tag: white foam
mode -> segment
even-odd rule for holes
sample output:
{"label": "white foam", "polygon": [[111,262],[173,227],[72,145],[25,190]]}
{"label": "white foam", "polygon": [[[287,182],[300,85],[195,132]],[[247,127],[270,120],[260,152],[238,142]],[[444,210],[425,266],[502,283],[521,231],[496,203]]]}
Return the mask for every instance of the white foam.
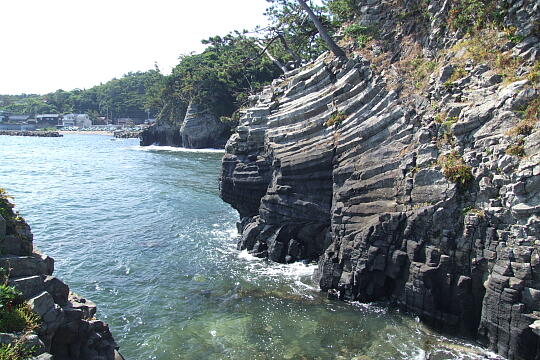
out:
{"label": "white foam", "polygon": [[312,275],[317,267],[317,265],[315,264],[306,265],[306,264],[300,262],[296,262],[291,264],[273,264],[264,269],[266,275],[275,277],[279,276],[283,276],[290,277],[295,279]]}
{"label": "white foam", "polygon": [[348,303],[354,307],[363,309],[372,313],[383,314],[387,313],[388,311],[387,307],[380,306],[373,303],[364,303],[357,301],[349,301]]}
{"label": "white foam", "polygon": [[[211,230],[211,234],[215,237],[219,237],[219,238],[223,237],[229,240],[230,240],[234,239],[238,237],[238,231],[236,227],[232,227],[228,229],[217,229]],[[213,227],[217,227],[222,225],[221,224],[213,224]]]}
{"label": "white foam", "polygon": [[246,250],[243,250],[238,253],[238,258],[241,259],[248,261],[261,261],[263,260],[252,255]]}
{"label": "white foam", "polygon": [[173,152],[196,153],[223,153],[226,151],[223,149],[214,149],[210,148],[200,149],[195,149],[178,147],[168,146],[163,146],[152,145],[148,146],[134,146],[127,148],[131,150],[144,151],[162,151]]}

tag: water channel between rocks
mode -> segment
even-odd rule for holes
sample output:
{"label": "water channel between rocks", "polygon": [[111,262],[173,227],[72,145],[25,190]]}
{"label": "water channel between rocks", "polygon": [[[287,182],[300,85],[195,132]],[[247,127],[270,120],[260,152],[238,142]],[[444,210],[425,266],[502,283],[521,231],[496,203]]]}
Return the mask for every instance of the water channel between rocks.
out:
{"label": "water channel between rocks", "polygon": [[376,359],[483,359],[495,356],[465,342],[435,334],[412,317],[387,308],[382,304],[350,304],[326,299],[310,279],[315,265],[294,264],[290,265],[272,264],[235,250],[237,213],[219,199],[217,179],[222,152],[151,147],[140,148],[136,139],[112,141],[112,137],[96,135],[67,135],[62,138],[35,138],[0,136],[0,185],[15,197],[16,207],[31,225],[37,248],[56,259],[55,273],[75,291],[98,303],[98,316],[109,324],[127,360],[166,359]]}

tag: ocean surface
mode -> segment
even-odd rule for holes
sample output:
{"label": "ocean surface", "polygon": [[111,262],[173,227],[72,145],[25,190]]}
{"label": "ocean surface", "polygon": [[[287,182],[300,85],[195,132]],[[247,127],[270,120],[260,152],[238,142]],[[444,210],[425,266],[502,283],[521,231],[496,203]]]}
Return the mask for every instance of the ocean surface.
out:
{"label": "ocean surface", "polygon": [[96,302],[100,319],[107,321],[127,360],[170,359],[374,359],[496,359],[494,355],[464,341],[435,334],[412,316],[388,309],[384,304],[351,304],[327,299],[311,280],[314,264],[279,265],[255,258],[237,250],[236,212],[218,198],[218,178],[222,151],[198,151],[156,147],[140,148],[136,139],[114,140],[111,136],[91,135],[67,135],[61,138],[0,137],[0,185],[15,197],[16,207],[32,226],[36,248],[56,259],[55,275],[65,281],[73,291]]}

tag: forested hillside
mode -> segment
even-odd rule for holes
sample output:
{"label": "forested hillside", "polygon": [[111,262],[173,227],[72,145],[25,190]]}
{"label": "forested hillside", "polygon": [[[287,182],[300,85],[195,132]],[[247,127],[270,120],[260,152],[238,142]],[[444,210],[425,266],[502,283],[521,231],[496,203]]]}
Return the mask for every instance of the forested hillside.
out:
{"label": "forested hillside", "polygon": [[[236,110],[247,103],[247,99],[284,72],[318,57],[326,48],[316,28],[296,1],[280,0],[268,0],[269,5],[265,14],[268,20],[267,26],[249,30],[238,30],[225,35],[217,35],[201,41],[208,47],[201,53],[180,55],[178,64],[169,75],[162,74],[158,67],[144,72],[131,72],[121,77],[88,89],[60,90],[43,95],[0,95],[0,110],[20,114],[59,113],[89,113],[95,120],[99,116],[115,119],[121,117],[145,118],[149,115],[169,124],[176,124],[182,121],[190,101],[206,105],[224,122],[237,121]],[[312,8],[331,35],[354,15],[353,0],[332,0]]]}

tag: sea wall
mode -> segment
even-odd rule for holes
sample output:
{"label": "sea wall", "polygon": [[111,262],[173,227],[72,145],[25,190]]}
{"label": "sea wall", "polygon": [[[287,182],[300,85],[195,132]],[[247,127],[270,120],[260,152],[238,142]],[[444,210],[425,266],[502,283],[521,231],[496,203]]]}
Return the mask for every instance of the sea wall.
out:
{"label": "sea wall", "polygon": [[7,275],[7,284],[19,290],[31,309],[41,317],[41,326],[29,333],[0,333],[0,344],[12,344],[21,343],[24,347],[34,348],[35,359],[44,360],[48,359],[63,360],[122,360],[118,347],[106,323],[95,318],[96,306],[93,302],[76,294],[61,280],[53,276],[54,268],[54,259],[37,251],[33,246],[33,235],[28,224],[12,210],[12,205],[4,194],[0,194],[0,208],[2,212],[0,216],[0,266]]}
{"label": "sea wall", "polygon": [[[508,41],[504,33],[491,33],[500,43],[499,53],[510,58],[516,68],[512,75],[500,75],[508,68],[497,68],[487,55],[479,60],[471,39],[447,27],[452,2],[430,2],[424,21],[418,15],[404,21],[404,14],[414,13],[418,2],[359,1],[360,24],[379,24],[382,40],[341,60],[326,54],[305,67],[288,73],[263,90],[243,112],[239,127],[227,143],[220,179],[220,196],[240,212],[240,248],[281,263],[311,258],[318,260],[317,282],[330,297],[353,301],[389,300],[416,314],[432,326],[475,338],[508,359],[537,359],[540,355],[539,327],[540,323],[540,137],[538,118],[526,118],[539,102],[538,67],[540,48],[536,31],[540,10],[537,2],[511,2],[504,21],[515,27],[520,40]],[[413,64],[426,64],[428,74],[420,75],[419,66]]]}

